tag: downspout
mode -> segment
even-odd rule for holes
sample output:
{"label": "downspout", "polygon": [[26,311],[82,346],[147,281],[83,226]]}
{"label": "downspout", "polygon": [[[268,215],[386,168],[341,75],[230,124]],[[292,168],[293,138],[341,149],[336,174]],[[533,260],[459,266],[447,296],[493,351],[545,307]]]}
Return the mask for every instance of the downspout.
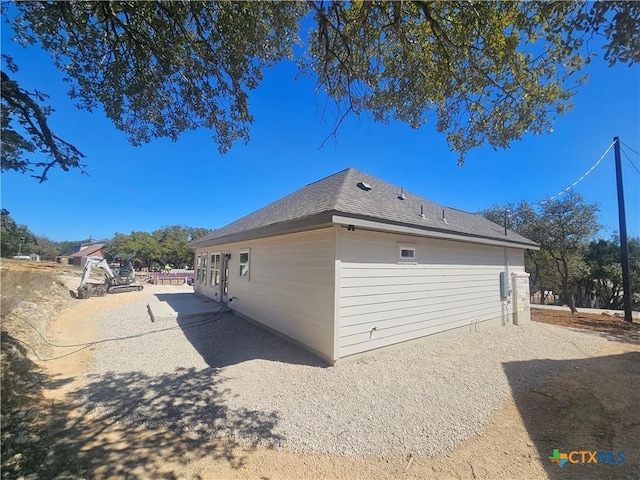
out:
{"label": "downspout", "polygon": [[341,278],[341,266],[340,249],[339,249],[341,229],[334,225],[334,232],[333,236],[334,250],[333,266],[334,270],[334,294],[333,317],[333,356],[332,360],[334,364],[339,360],[340,328],[340,300]]}
{"label": "downspout", "polygon": [[504,252],[505,276],[507,287],[505,295],[502,299],[503,313],[503,319],[502,324],[503,326],[509,323],[509,306],[511,302],[511,293],[509,272],[508,247],[504,246]]}
{"label": "downspout", "polygon": [[[502,299],[503,314],[503,318],[502,322],[503,326],[509,323],[509,305],[511,302],[511,285],[509,273],[508,248],[505,244],[504,251],[505,277],[506,285],[506,290],[505,294]],[[508,235],[507,222],[510,211],[506,209],[504,219],[504,234],[506,238]]]}

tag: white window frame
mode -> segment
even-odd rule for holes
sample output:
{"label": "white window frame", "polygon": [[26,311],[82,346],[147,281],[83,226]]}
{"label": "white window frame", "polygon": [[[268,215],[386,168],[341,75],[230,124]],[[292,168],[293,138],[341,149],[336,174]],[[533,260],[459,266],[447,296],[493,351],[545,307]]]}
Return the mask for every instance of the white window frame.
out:
{"label": "white window frame", "polygon": [[198,253],[196,257],[196,283],[200,283],[201,281],[201,263],[202,253]]}
{"label": "white window frame", "polygon": [[[397,264],[417,264],[417,249],[415,244],[401,243],[397,243]],[[403,257],[403,253],[408,251],[412,252],[412,257],[404,256]]]}
{"label": "white window frame", "polygon": [[[210,268],[209,287],[219,287],[221,279],[220,272],[221,272],[222,256],[221,252],[210,252]],[[217,256],[217,263],[213,260]]]}
{"label": "white window frame", "polygon": [[201,280],[200,280],[202,284],[206,286],[207,285],[208,271],[208,252],[203,252],[202,255],[202,264],[201,268],[202,268]]}
{"label": "white window frame", "polygon": [[[248,281],[250,280],[251,248],[244,248],[239,250],[239,257],[238,259],[239,263],[239,267],[238,271],[240,279],[245,279]],[[242,261],[242,257],[243,253],[247,255],[247,261],[245,262]],[[243,266],[245,268],[243,271]]]}

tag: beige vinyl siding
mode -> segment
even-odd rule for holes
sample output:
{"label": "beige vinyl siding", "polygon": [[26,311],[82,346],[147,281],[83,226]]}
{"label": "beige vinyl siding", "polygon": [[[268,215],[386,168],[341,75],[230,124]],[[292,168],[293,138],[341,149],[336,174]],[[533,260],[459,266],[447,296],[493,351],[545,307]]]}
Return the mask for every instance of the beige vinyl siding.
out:
{"label": "beige vinyl siding", "polygon": [[[442,240],[361,231],[349,232],[343,229],[338,236],[338,254],[340,258],[339,293],[339,356],[343,357],[471,324],[497,318],[508,320],[512,308],[500,299],[499,276],[505,269],[505,248]],[[416,264],[398,264],[398,244],[416,245]],[[523,255],[521,250],[508,249],[509,272],[524,271]]]}
{"label": "beige vinyl siding", "polygon": [[[332,227],[320,230],[279,236],[220,246],[214,248],[231,254],[229,269],[230,273],[228,295],[236,298],[229,304],[232,309],[307,346],[328,361],[334,361],[334,301],[335,297],[334,252],[335,235]],[[250,248],[249,279],[239,276],[239,253]]]}

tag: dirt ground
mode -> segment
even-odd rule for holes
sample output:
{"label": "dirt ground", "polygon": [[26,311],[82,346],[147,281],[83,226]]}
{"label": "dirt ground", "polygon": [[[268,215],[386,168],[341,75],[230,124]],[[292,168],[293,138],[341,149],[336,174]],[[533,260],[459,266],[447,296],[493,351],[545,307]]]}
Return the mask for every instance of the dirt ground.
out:
{"label": "dirt ground", "polygon": [[[480,434],[464,442],[448,454],[432,457],[422,455],[362,457],[299,454],[295,452],[243,446],[223,439],[193,439],[168,430],[127,426],[80,414],[72,394],[84,381],[83,374],[92,355],[91,347],[43,364],[46,386],[40,417],[49,451],[42,465],[43,478],[54,478],[53,471],[62,478],[186,479],[240,478],[245,479],[305,479],[328,478],[361,479],[382,478],[477,479],[609,479],[640,478],[640,417],[637,412],[640,388],[640,344],[637,324],[628,327],[615,317],[573,316],[568,312],[533,310],[534,321],[590,330],[593,335],[607,335],[611,343],[596,357],[566,362],[566,372],[542,387],[507,402]],[[48,334],[52,343],[81,344],[97,338],[95,324],[85,320],[101,310],[139,300],[141,296],[153,294],[153,287],[140,291],[76,301],[51,323]],[[548,460],[555,448],[561,451],[623,451],[626,462],[618,464],[567,464],[562,468]],[[507,376],[522,374],[522,365],[504,365]]]}
{"label": "dirt ground", "polygon": [[627,323],[623,321],[623,314],[620,312],[613,313],[606,311],[599,313],[589,313],[587,309],[578,309],[579,313],[572,315],[568,310],[559,310],[532,308],[532,320],[539,322],[590,331],[602,335],[608,335],[612,338],[619,338],[627,341],[631,340],[640,341],[640,322],[636,319],[634,323]]}

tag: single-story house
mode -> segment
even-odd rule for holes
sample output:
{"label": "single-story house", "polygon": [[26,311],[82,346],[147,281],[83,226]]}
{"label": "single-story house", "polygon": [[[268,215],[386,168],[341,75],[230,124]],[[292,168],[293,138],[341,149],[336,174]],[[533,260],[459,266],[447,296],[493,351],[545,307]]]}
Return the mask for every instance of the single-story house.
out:
{"label": "single-story house", "polygon": [[441,206],[351,167],[304,187],[192,243],[195,254],[195,290],[199,294],[229,305],[237,314],[290,339],[332,364],[376,350],[446,332],[477,330],[483,322],[518,324],[529,319],[529,287],[524,265],[524,250],[539,248],[537,244],[478,215]]}
{"label": "single-story house", "polygon": [[103,250],[105,246],[104,241],[99,243],[93,243],[85,244],[81,245],[79,249],[72,254],[68,256],[69,262],[72,265],[84,267],[86,260],[88,256],[95,256],[104,257],[104,253]]}

